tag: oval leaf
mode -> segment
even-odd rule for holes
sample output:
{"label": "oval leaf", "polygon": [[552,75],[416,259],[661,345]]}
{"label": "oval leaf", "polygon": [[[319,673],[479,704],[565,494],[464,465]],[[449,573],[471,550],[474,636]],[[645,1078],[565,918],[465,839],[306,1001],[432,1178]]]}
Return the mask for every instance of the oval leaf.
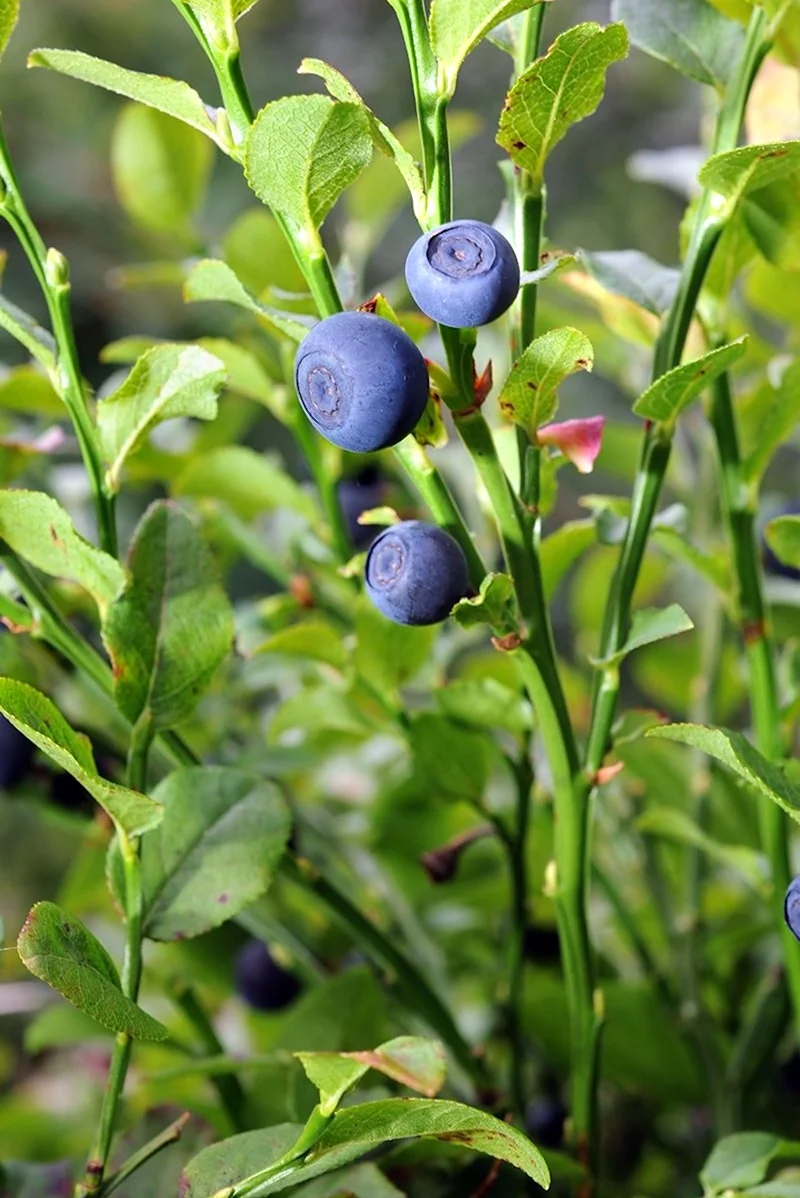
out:
{"label": "oval leaf", "polygon": [[0,0],[0,58],[3,55],[13,33],[18,19],[20,4],[19,0]]}
{"label": "oval leaf", "polygon": [[742,337],[736,341],[716,349],[696,360],[684,364],[666,373],[650,386],[636,402],[633,409],[634,413],[644,418],[660,422],[668,426],[673,425],[681,411],[702,394],[712,381],[742,357],[746,349],[747,337]]}
{"label": "oval leaf", "polygon": [[214,301],[230,303],[248,310],[265,322],[268,326],[299,343],[307,334],[308,328],[316,322],[310,318],[283,313],[263,304],[247,290],[231,267],[223,261],[214,259],[205,259],[195,264],[184,282],[184,298],[186,302],[210,302]]}
{"label": "oval leaf", "polygon": [[550,331],[535,339],[514,365],[499,395],[499,405],[506,417],[522,427],[532,438],[540,426],[553,418],[558,406],[558,389],[567,377],[578,371],[592,369],[594,358],[592,345],[584,334],[573,328],[566,327]]}
{"label": "oval leaf", "polygon": [[114,695],[119,708],[132,724],[144,716],[157,730],[171,727],[188,717],[233,643],[233,615],[227,596],[217,582],[212,556],[189,517],[171,502],[159,501],[147,510],[134,536],[129,559],[131,581],[120,598],[113,604],[103,625],[103,636],[114,666]]}
{"label": "oval leaf", "polygon": [[251,519],[260,513],[282,507],[290,508],[309,521],[316,520],[318,513],[314,499],[275,461],[245,446],[230,445],[217,448],[191,461],[173,484],[174,493],[217,499],[226,504],[242,519]]}
{"label": "oval leaf", "polygon": [[628,655],[637,649],[692,630],[695,625],[680,605],[673,604],[663,609],[652,608],[633,612],[630,629],[624,644],[620,650],[609,657],[596,660],[592,663],[599,667],[605,667],[617,665]]}
{"label": "oval leaf", "polygon": [[161,805],[148,796],[107,781],[99,776],[88,739],[73,730],[52,702],[32,686],[12,679],[0,678],[0,712],[52,760],[76,779],[117,824],[132,838],[158,825],[163,814]]}
{"label": "oval leaf", "polygon": [[369,118],[363,105],[350,102],[336,103],[322,95],[286,97],[268,104],[258,115],[249,133],[245,148],[245,168],[249,184],[259,198],[316,242],[318,229],[342,192],[370,162],[372,155],[372,137]]}
{"label": "oval leaf", "polygon": [[432,0],[430,11],[430,34],[432,47],[441,67],[442,91],[449,96],[453,95],[460,66],[479,43],[498,24],[514,15],[532,7],[538,0]]}
{"label": "oval leaf", "polygon": [[702,185],[712,189],[727,198],[733,206],[743,197],[800,172],[800,141],[791,141],[765,145],[747,146],[710,157],[700,172],[699,178]]}
{"label": "oval leaf", "polygon": [[613,0],[612,13],[615,19],[624,21],[634,44],[653,57],[666,62],[685,75],[707,85],[722,89],[739,61],[744,42],[744,32],[737,23],[726,18],[705,0]]}
{"label": "oval leaf", "polygon": [[790,567],[800,570],[800,517],[793,515],[785,515],[772,520],[767,526],[765,531],[767,540],[770,547],[781,562]]}
{"label": "oval leaf", "polygon": [[21,960],[34,975],[47,983],[79,1010],[109,1030],[143,1040],[159,1041],[169,1037],[166,1028],[142,1010],[122,993],[116,966],[104,947],[82,923],[50,902],[40,902],[32,908],[19,935],[17,946]]}

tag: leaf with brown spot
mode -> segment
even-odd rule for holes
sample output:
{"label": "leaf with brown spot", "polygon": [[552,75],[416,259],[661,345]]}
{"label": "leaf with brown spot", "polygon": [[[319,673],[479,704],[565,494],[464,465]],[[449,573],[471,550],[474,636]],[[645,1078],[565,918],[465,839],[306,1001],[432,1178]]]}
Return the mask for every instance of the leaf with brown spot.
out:
{"label": "leaf with brown spot", "polygon": [[654,382],[635,403],[633,410],[635,414],[671,427],[680,413],[704,391],[709,382],[728,369],[741,358],[746,349],[747,337],[743,337],[731,343],[711,351],[702,358],[682,365],[670,371]]}

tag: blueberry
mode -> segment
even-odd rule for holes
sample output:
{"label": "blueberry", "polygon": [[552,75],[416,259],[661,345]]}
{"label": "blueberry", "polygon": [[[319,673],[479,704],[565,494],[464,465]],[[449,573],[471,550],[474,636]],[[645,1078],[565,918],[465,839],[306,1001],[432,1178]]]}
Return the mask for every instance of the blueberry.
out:
{"label": "blueberry", "polygon": [[246,1003],[257,1010],[275,1012],[282,1010],[296,998],[301,988],[299,981],[275,961],[261,940],[251,939],[243,946],[237,955],[234,966],[236,989]]}
{"label": "blueberry", "polygon": [[362,550],[368,548],[380,531],[376,525],[363,525],[358,523],[358,517],[365,511],[381,506],[384,501],[386,486],[378,470],[372,466],[367,466],[355,476],[342,479],[338,486],[338,498],[351,540],[356,549]]}
{"label": "blueberry", "polygon": [[34,755],[34,745],[16,727],[0,715],[0,789],[11,789],[21,782],[27,773]]}
{"label": "blueberry", "polygon": [[557,1149],[562,1145],[564,1137],[564,1127],[567,1111],[559,1099],[545,1098],[530,1102],[525,1113],[525,1128],[530,1137],[539,1147]]}
{"label": "blueberry", "polygon": [[[762,535],[762,555],[765,573],[793,580],[800,580],[800,570],[794,567],[786,565],[778,559]],[[791,503],[783,505],[779,510],[772,512],[771,519],[786,515],[796,516],[800,514],[800,502],[796,501]]]}
{"label": "blueberry", "polygon": [[408,254],[405,271],[408,288],[417,305],[429,317],[442,325],[459,328],[477,327],[495,320],[510,307],[520,288],[520,271],[514,249],[504,236],[490,225],[475,220],[459,220],[443,225],[418,239]]}
{"label": "blueberry", "polygon": [[525,952],[526,958],[534,963],[543,964],[560,962],[561,956],[559,935],[556,926],[541,924],[531,924],[526,927],[525,934]]}
{"label": "blueberry", "polygon": [[295,384],[300,401],[311,423],[329,442],[352,452],[371,452],[397,444],[415,428],[426,406],[429,390],[429,380],[425,361],[419,349],[399,327],[377,315],[361,312],[345,312],[329,317],[315,326],[300,345],[295,362]]}
{"label": "blueberry", "polygon": [[378,609],[393,622],[409,625],[429,625],[444,620],[458,600],[466,596],[469,589],[468,567],[462,549],[450,535],[436,526],[419,521],[408,521],[386,528],[373,543],[366,560],[365,573],[367,592]]}
{"label": "blueberry", "polygon": [[784,914],[786,923],[796,938],[800,941],[800,875],[792,879],[787,889],[784,905]]}

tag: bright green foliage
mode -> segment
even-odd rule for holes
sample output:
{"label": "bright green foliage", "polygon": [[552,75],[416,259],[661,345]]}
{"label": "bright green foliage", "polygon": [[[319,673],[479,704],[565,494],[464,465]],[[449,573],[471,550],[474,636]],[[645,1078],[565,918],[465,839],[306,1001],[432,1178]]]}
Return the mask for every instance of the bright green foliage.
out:
{"label": "bright green foliage", "polygon": [[625,22],[632,41],[636,46],[699,82],[720,88],[726,83],[740,55],[744,39],[740,26],[726,18],[705,0],[627,0],[613,0],[612,11],[615,18]]}
{"label": "bright green foliage", "polygon": [[435,628],[416,628],[395,624],[388,620],[365,597],[359,602],[355,615],[356,645],[354,663],[359,674],[381,693],[391,694],[398,687],[411,681],[430,658],[436,637]]}
{"label": "bright green foliage", "polygon": [[135,72],[77,51],[41,48],[34,51],[29,56],[28,65],[32,67],[45,67],[106,89],[153,108],[193,127],[227,148],[227,143],[222,141],[200,96],[185,83],[162,76],[150,75]]}
{"label": "bright green foliage", "polygon": [[0,0],[0,57],[4,53],[15,28],[19,14],[20,0]]}
{"label": "bright green foliage", "polygon": [[78,534],[69,516],[55,500],[45,494],[22,490],[0,491],[0,538],[16,553],[38,569],[55,577],[75,582],[90,592],[102,614],[121,590],[124,580],[124,571],[117,561],[91,544]]}
{"label": "bright green foliage", "polygon": [[344,1053],[296,1053],[309,1079],[319,1089],[321,1110],[324,1115],[333,1114],[344,1096],[371,1068],[407,1087],[432,1097],[441,1089],[445,1079],[445,1059],[443,1047],[437,1042],[411,1036],[394,1038],[371,1051]]}
{"label": "bright green foliage", "polygon": [[323,95],[289,97],[270,103],[259,113],[248,137],[245,150],[245,164],[248,182],[258,197],[302,233],[309,247],[315,244],[318,229],[342,192],[370,162],[372,155],[372,135],[369,117],[363,105],[350,102],[336,103]]}
{"label": "bright green foliage", "polygon": [[30,972],[47,983],[77,1008],[112,1032],[123,1033],[140,1040],[162,1040],[168,1038],[166,1029],[123,994],[116,968],[107,951],[91,932],[77,919],[50,902],[41,902],[32,908],[18,938],[17,947],[20,957]]}
{"label": "bright green foliage", "polygon": [[64,410],[62,402],[48,378],[35,366],[21,366],[10,370],[0,383],[0,410],[12,411],[27,415],[36,415],[59,419],[63,414]]}
{"label": "bright green foliage", "polygon": [[675,807],[650,806],[646,809],[636,822],[639,830],[646,834],[702,851],[708,858],[737,873],[759,894],[765,897],[768,892],[765,875],[765,863],[762,855],[752,848],[742,845],[723,844],[706,834],[687,813]]}
{"label": "bright green foliage", "polygon": [[747,478],[758,484],[763,477],[777,449],[791,437],[800,420],[800,359],[796,359],[786,367],[776,388],[769,388],[759,404],[759,423],[757,440],[746,462]]}
{"label": "bright green foliage", "polygon": [[0,682],[0,712],[54,762],[78,781],[108,814],[114,822],[130,836],[136,836],[157,825],[164,814],[161,805],[147,796],[105,780],[99,776],[88,739],[72,729],[51,700],[30,685],[4,677]]}
{"label": "bright green foliage", "polygon": [[501,409],[506,416],[524,429],[534,439],[538,428],[552,419],[558,409],[558,390],[566,378],[579,371],[591,371],[594,360],[594,351],[587,337],[575,328],[561,328],[542,335],[529,345],[515,364],[502,388],[498,401]]}
{"label": "bright green foliage", "polygon": [[111,155],[114,184],[121,203],[130,217],[142,227],[163,233],[174,233],[186,237],[190,234],[193,215],[203,202],[213,159],[213,149],[208,139],[191,127],[154,109],[137,104],[123,106],[116,123],[112,140]]}
{"label": "bright green foliage", "polygon": [[776,518],[769,523],[766,530],[767,540],[778,558],[788,566],[800,569],[800,517],[793,515],[787,515]]}
{"label": "bright green foliage", "polygon": [[707,1194],[716,1195],[735,1189],[754,1194],[758,1193],[768,1198],[771,1193],[777,1198],[791,1198],[791,1188],[784,1190],[779,1181],[754,1191],[746,1188],[758,1186],[766,1178],[769,1167],[775,1160],[800,1156],[800,1143],[781,1139],[771,1134],[758,1132],[744,1132],[725,1137],[714,1147],[703,1168],[700,1175]]}
{"label": "bright green foliage", "polygon": [[442,86],[445,94],[452,96],[455,90],[459,69],[466,58],[479,43],[495,26],[514,15],[532,7],[538,0],[432,0],[430,11],[430,28],[432,47],[440,65]]}
{"label": "bright green foliage", "polygon": [[722,194],[733,206],[746,196],[800,173],[800,142],[787,142],[768,145],[747,146],[711,157],[700,172],[700,183]]}
{"label": "bright green foliage", "polygon": [[214,498],[226,504],[243,519],[251,519],[260,513],[282,507],[290,508],[311,522],[317,517],[317,508],[313,498],[296,483],[275,461],[244,446],[223,446],[188,464],[186,468],[175,481],[173,489],[176,495]]}
{"label": "bright green foliage", "polygon": [[454,721],[439,715],[424,713],[416,718],[411,727],[409,737],[417,777],[434,799],[454,801],[461,800],[476,802],[481,800],[489,778],[493,754],[492,741]]}
{"label": "bright green foliage", "polygon": [[638,251],[623,251],[590,252],[581,251],[580,258],[590,275],[608,291],[625,297],[658,317],[669,309],[675,297],[679,276],[679,271],[664,266]]}
{"label": "bright green foliage", "polygon": [[163,345],[147,351],[137,362],[121,387],[98,406],[98,424],[103,448],[108,464],[107,478],[110,489],[119,490],[124,462],[140,445],[151,429],[163,421],[179,417],[193,417],[210,421],[217,416],[217,397],[226,379],[225,367],[218,358],[197,346]]}
{"label": "bright green foliage", "polygon": [[520,735],[531,727],[533,720],[531,706],[520,692],[491,677],[469,679],[455,679],[435,692],[436,703],[442,712],[456,722],[480,728],[495,727]]}
{"label": "bright green foliage", "polygon": [[141,719],[156,729],[169,728],[187,719],[219,666],[230,651],[233,635],[232,613],[227,597],[216,581],[212,557],[189,517],[173,504],[160,501],[149,508],[137,530],[129,556],[130,583],[110,609],[103,626],[104,639],[114,664],[114,695],[119,708],[132,724]]}
{"label": "bright green foliage", "polygon": [[565,136],[571,126],[594,112],[602,99],[607,68],[627,55],[628,37],[624,26],[620,24],[603,27],[590,22],[569,30],[559,37],[545,56],[528,67],[511,89],[501,117],[497,141],[510,155],[515,164],[529,173],[535,184],[541,184],[546,162],[555,145]]}
{"label": "bright green foliage", "polygon": [[663,609],[646,609],[634,612],[630,630],[622,649],[610,657],[594,662],[601,667],[616,665],[632,652],[639,648],[692,630],[694,625],[684,610],[677,603]]}
{"label": "bright green foliage", "polygon": [[508,574],[493,573],[486,576],[477,596],[460,601],[454,609],[453,617],[463,628],[470,628],[484,624],[488,624],[494,629],[504,632],[512,632],[516,627],[516,604],[513,583]]}
{"label": "bright green foliage", "polygon": [[4,296],[0,295],[0,327],[8,332],[28,350],[32,357],[36,358],[45,369],[51,369],[54,364],[54,342],[51,334],[44,329],[28,314],[11,302]]}
{"label": "bright green foliage", "polygon": [[714,378],[725,371],[745,353],[747,338],[741,338],[736,341],[709,352],[699,359],[686,363],[668,372],[651,385],[636,402],[633,411],[639,416],[672,426],[682,411],[705,391]]}
{"label": "bright green foliage", "polygon": [[247,291],[229,265],[221,261],[206,259],[196,264],[187,277],[184,288],[184,298],[189,302],[221,301],[247,309],[262,319],[269,326],[298,342],[306,335],[307,325],[295,318],[263,305]]}
{"label": "bright green foliage", "polygon": [[302,659],[321,662],[341,671],[346,663],[347,657],[340,635],[330,625],[318,620],[310,620],[291,625],[278,631],[256,648],[255,653],[281,654]]}
{"label": "bright green foliage", "polygon": [[212,29],[219,30],[222,34],[226,33],[231,22],[237,21],[246,13],[257,4],[259,0],[181,0],[200,17],[210,24]]}
{"label": "bright green foliage", "polygon": [[751,192],[746,196],[742,207],[744,220],[750,235],[760,251],[769,262],[782,269],[789,271],[800,271],[800,169],[788,177]]}

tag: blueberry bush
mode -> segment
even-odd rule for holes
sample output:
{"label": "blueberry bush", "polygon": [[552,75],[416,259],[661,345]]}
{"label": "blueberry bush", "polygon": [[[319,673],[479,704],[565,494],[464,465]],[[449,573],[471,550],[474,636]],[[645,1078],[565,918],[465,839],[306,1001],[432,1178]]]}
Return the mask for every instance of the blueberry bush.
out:
{"label": "blueberry bush", "polygon": [[[0,293],[0,326],[25,356],[0,382],[0,786],[8,803],[30,802],[80,845],[63,877],[7,936],[0,1014],[14,1018],[0,1051],[0,1190],[4,1197],[243,1198],[290,1190],[307,1198],[451,1198],[530,1194],[800,1198],[800,878],[793,878],[792,826],[800,819],[800,528],[797,457],[800,410],[800,4],[795,0],[611,0],[606,26],[588,20],[549,38],[556,0],[378,0],[406,52],[416,118],[390,129],[333,63],[304,58],[308,92],[254,103],[239,53],[256,0],[171,0],[210,68],[201,94],[186,82],[72,49],[32,48],[28,62],[104,90],[117,108],[110,163],[122,211],[163,256],[127,271],[181,293],[198,335],[174,342],[135,329],[101,349],[111,373],[94,394],[78,351],[69,261],[46,237],[0,130],[0,211],[41,292],[45,320]],[[672,268],[633,248],[588,250],[548,240],[546,188],[552,150],[602,104],[607,78],[629,53],[661,60],[703,92],[702,154],[653,155],[649,177],[687,196]],[[459,70],[482,41],[505,57],[510,83],[495,128],[506,199],[493,226],[452,185]],[[253,194],[243,216],[202,234],[197,223],[215,153]],[[420,226],[401,275],[367,287],[373,256],[406,205]],[[563,518],[564,486],[596,469],[602,490],[581,489],[580,514]],[[20,0],[0,0],[0,46],[13,36]],[[56,466],[80,463],[81,486],[67,495]],[[608,394],[627,397],[628,419],[606,419]],[[241,570],[259,581],[249,598],[235,584]]]}

